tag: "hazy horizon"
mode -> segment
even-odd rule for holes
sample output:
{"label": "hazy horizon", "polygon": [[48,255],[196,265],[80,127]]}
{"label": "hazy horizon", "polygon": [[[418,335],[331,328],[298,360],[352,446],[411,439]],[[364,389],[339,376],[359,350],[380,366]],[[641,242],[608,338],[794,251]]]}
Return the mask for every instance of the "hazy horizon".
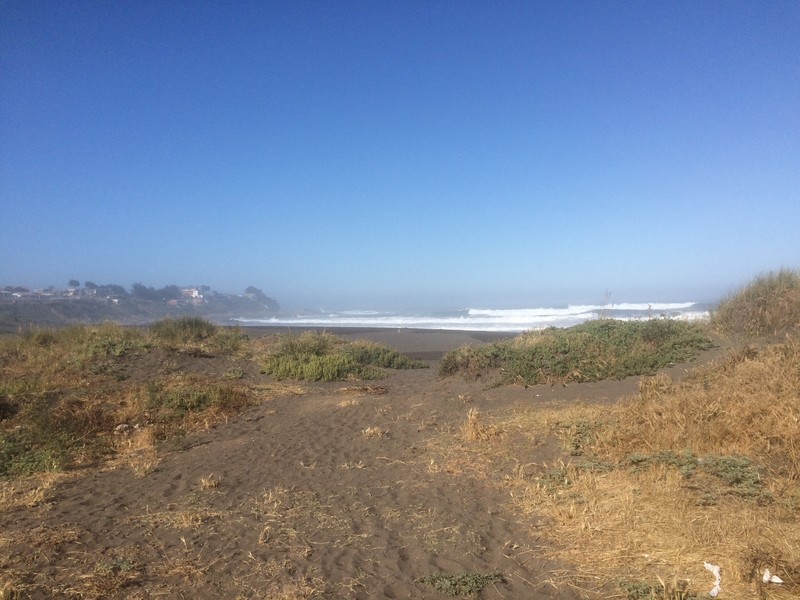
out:
{"label": "hazy horizon", "polygon": [[610,302],[717,301],[765,271],[800,267],[800,5],[790,1],[674,3],[498,2],[323,3],[300,0],[235,4],[5,2],[0,26],[0,285],[59,286],[71,279],[123,285],[205,284],[222,292],[239,293],[252,284],[287,308],[390,309],[545,306]]}
{"label": "hazy horizon", "polygon": [[[136,281],[148,287],[160,288],[170,285],[185,287],[207,286],[213,292],[238,295],[244,294],[247,287],[254,286],[279,303],[282,311],[294,312],[303,311],[389,311],[408,312],[421,311],[430,312],[475,309],[513,309],[554,308],[585,305],[602,306],[612,306],[627,303],[660,303],[689,302],[701,305],[713,305],[749,282],[744,281],[716,294],[703,295],[696,290],[683,292],[667,286],[662,290],[650,293],[630,292],[624,297],[610,289],[571,297],[550,293],[520,295],[509,298],[487,295],[455,295],[450,297],[428,298],[410,292],[409,296],[388,299],[377,290],[375,294],[356,297],[312,296],[305,297],[290,295],[282,297],[253,282],[234,288],[222,288],[210,282],[191,282],[177,280],[165,282]],[[19,285],[31,290],[64,289],[69,288],[68,281],[33,285],[16,282],[0,282],[0,288],[10,285]],[[69,278],[78,280],[82,288],[88,282],[98,285],[120,285],[130,292],[132,284],[123,283],[124,279],[107,280]]]}

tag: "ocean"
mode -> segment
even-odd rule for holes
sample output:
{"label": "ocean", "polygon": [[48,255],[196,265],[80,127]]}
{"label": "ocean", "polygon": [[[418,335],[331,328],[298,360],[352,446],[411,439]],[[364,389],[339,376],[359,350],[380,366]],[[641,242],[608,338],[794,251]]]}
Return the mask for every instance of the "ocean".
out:
{"label": "ocean", "polygon": [[331,329],[340,328],[434,329],[503,332],[518,332],[555,327],[565,328],[599,318],[611,318],[623,320],[659,318],[669,318],[685,320],[702,320],[708,318],[711,305],[697,302],[682,302],[678,303],[624,303],[604,305],[572,305],[561,307],[524,308],[516,309],[470,308],[447,311],[403,312],[360,310],[330,311],[300,311],[263,319],[236,319],[243,326],[267,325],[304,328],[311,327]]}

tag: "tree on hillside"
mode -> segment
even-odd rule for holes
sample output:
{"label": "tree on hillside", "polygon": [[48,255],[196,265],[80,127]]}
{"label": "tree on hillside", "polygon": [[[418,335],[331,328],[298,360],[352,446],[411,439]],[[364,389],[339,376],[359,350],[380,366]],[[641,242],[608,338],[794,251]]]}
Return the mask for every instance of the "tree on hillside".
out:
{"label": "tree on hillside", "polygon": [[160,289],[146,286],[140,283],[134,283],[131,288],[133,296],[141,299],[155,301],[176,299],[180,298],[182,294],[180,288],[176,285],[168,285]]}
{"label": "tree on hillside", "polygon": [[128,294],[124,287],[116,284],[107,284],[96,287],[96,292],[97,296],[105,296],[126,297]]}
{"label": "tree on hillside", "polygon": [[86,281],[84,285],[86,289],[97,289],[99,286],[93,282],[89,281]]}
{"label": "tree on hillside", "polygon": [[159,299],[168,300],[181,298],[182,294],[181,290],[178,286],[173,284],[174,285],[169,285],[159,290],[156,290]]}
{"label": "tree on hillside", "polygon": [[67,285],[71,288],[79,288],[80,286],[80,281],[75,279],[70,279]]}
{"label": "tree on hillside", "polygon": [[155,290],[153,287],[149,287],[139,282],[132,284],[131,289],[131,294],[136,298],[148,300],[153,300],[157,299],[155,294]]}

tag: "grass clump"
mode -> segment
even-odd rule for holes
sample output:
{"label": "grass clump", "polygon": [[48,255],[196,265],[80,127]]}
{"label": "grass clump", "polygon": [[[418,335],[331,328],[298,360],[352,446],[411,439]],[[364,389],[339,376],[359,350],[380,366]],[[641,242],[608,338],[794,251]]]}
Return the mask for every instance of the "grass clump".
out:
{"label": "grass clump", "polygon": [[218,327],[206,320],[198,317],[189,317],[185,316],[177,319],[167,318],[154,323],[150,328],[151,334],[158,340],[169,343],[185,343],[202,341],[211,337],[217,332]]}
{"label": "grass clump", "polygon": [[483,423],[481,413],[475,408],[471,408],[468,413],[467,417],[467,421],[463,429],[463,436],[465,441],[476,442],[486,442],[502,436],[502,431],[496,426],[492,424],[487,424]]}
{"label": "grass clump", "polygon": [[105,371],[113,360],[146,352],[151,346],[140,331],[130,328],[124,328],[111,322],[96,326],[73,326],[60,329],[30,329],[0,340],[0,366],[5,366],[15,371],[35,371],[48,378],[57,374],[68,376],[87,371],[96,372]]}
{"label": "grass clump", "polygon": [[770,272],[757,277],[753,282],[722,302],[712,314],[711,325],[723,334],[748,337],[773,336],[800,329],[800,272],[789,269],[782,269],[776,272]]}
{"label": "grass clump", "polygon": [[276,349],[265,358],[263,365],[263,372],[271,374],[280,379],[291,379],[313,381],[335,381],[349,379],[379,379],[385,376],[383,369],[389,368],[400,369],[425,367],[424,363],[412,359],[381,345],[363,341],[347,342],[331,334],[310,332],[306,332],[298,336],[285,336],[280,339]]}
{"label": "grass clump", "polygon": [[418,582],[430,585],[438,591],[451,596],[465,596],[477,594],[489,584],[503,581],[503,577],[499,573],[483,574],[472,572],[463,572],[455,575],[451,575],[444,573],[440,573],[417,579]]}
{"label": "grass clump", "polygon": [[196,376],[177,376],[148,384],[144,394],[143,409],[149,414],[151,419],[163,427],[172,424],[182,427],[181,420],[193,413],[213,412],[224,414],[236,412],[251,403],[251,395],[245,387]]}
{"label": "grass clump", "polygon": [[628,455],[644,450],[649,455],[655,447],[664,453],[684,454],[687,450],[698,456],[756,457],[771,470],[796,480],[800,478],[800,417],[800,407],[797,402],[800,392],[800,343],[790,339],[786,343],[769,345],[760,350],[748,349],[734,351],[717,363],[695,372],[679,385],[663,386],[660,392],[646,385],[647,393],[641,393],[615,410],[615,421],[604,428],[596,446],[604,452]]}
{"label": "grass clump", "polygon": [[445,355],[440,363],[440,375],[450,375],[460,373],[475,378],[489,371],[499,373],[501,383],[537,384],[596,381],[604,379],[621,379],[628,376],[651,373],[670,364],[690,360],[703,350],[711,348],[713,344],[701,326],[687,322],[664,319],[652,319],[644,321],[622,321],[603,319],[589,322],[567,329],[550,328],[542,331],[529,332],[512,339],[481,346],[466,346]]}
{"label": "grass clump", "polygon": [[0,478],[26,476],[38,472],[44,472],[61,470],[65,465],[64,457],[68,451],[70,443],[61,437],[55,438],[43,438],[35,433],[21,432],[6,432],[0,433]]}
{"label": "grass clump", "polygon": [[650,455],[637,453],[631,455],[623,462],[639,473],[654,466],[665,466],[677,469],[685,479],[695,481],[689,488],[700,492],[702,504],[711,505],[718,504],[717,492],[720,484],[724,486],[723,493],[742,498],[756,499],[763,502],[770,501],[770,496],[763,488],[761,471],[750,457],[742,456],[720,456],[710,455],[702,457],[695,456],[690,450],[680,453],[669,451],[659,451]]}

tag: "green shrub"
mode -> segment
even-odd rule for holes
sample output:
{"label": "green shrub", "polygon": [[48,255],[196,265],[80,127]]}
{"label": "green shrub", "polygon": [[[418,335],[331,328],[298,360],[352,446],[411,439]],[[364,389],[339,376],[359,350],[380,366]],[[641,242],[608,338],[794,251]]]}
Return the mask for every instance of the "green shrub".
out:
{"label": "green shrub", "polygon": [[245,347],[245,343],[248,339],[248,336],[242,332],[240,328],[218,328],[216,332],[212,337],[208,339],[208,344],[211,350],[220,354],[231,355],[238,353]]}
{"label": "green shrub", "polygon": [[497,573],[487,574],[483,574],[471,572],[464,572],[454,575],[449,575],[445,573],[441,573],[418,579],[417,582],[428,584],[435,588],[438,591],[451,596],[464,596],[477,594],[485,587],[490,584],[496,582],[503,581],[503,576]]}
{"label": "green shrub", "polygon": [[[0,431],[0,477],[11,476],[22,476],[42,471],[52,471],[64,469],[84,450],[83,436],[97,434],[94,419],[76,410],[72,410],[78,400],[59,399],[56,394],[39,394],[30,394],[22,401],[17,418],[23,425],[4,431]],[[98,452],[102,452],[98,443]]]}
{"label": "green shrub", "polygon": [[30,432],[13,431],[0,433],[0,478],[24,476],[39,472],[60,470],[66,466],[69,444],[60,437],[52,437],[44,439]]}
{"label": "green shrub", "polygon": [[378,379],[384,377],[383,368],[419,368],[425,365],[378,344],[363,341],[347,342],[327,333],[306,332],[298,336],[284,336],[280,339],[276,350],[264,360],[263,371],[272,375],[279,379],[291,379],[313,381],[336,381],[350,378],[367,379]]}
{"label": "green shrub", "polygon": [[357,341],[352,343],[346,348],[345,353],[352,358],[355,363],[362,365],[371,365],[384,368],[397,369],[405,369],[420,368],[424,366],[422,362],[411,358],[379,344],[366,341]]}
{"label": "green shrub", "polygon": [[218,327],[207,320],[197,317],[181,317],[177,319],[166,318],[153,324],[150,328],[150,332],[157,340],[168,343],[177,344],[203,341],[214,335],[217,331]]}
{"label": "green shrub", "polygon": [[155,384],[150,384],[147,390],[148,394],[147,409],[162,408],[160,407],[171,409],[181,414],[200,410],[212,403],[212,390],[205,389],[181,388],[176,388],[166,389],[162,386]]}
{"label": "green shrub", "polygon": [[462,372],[469,377],[475,377],[492,369],[499,374],[501,383],[521,383],[528,384],[596,381],[608,378],[619,379],[629,376],[650,373],[670,364],[687,361],[713,345],[701,326],[687,322],[662,319],[654,319],[643,321],[623,321],[603,319],[585,323],[569,329],[550,328],[545,330],[525,333],[515,338],[481,346],[467,346],[448,353],[440,363],[440,375],[450,375]]}
{"label": "green shrub", "polygon": [[280,379],[291,379],[313,381],[331,381],[343,379],[348,374],[356,371],[356,365],[345,356],[337,355],[320,356],[312,354],[305,356],[281,355],[269,357],[265,363],[265,372],[269,373]]}
{"label": "green shrub", "polygon": [[345,344],[344,340],[338,338],[332,334],[324,332],[320,333],[308,331],[299,335],[283,334],[277,336],[278,344],[274,354],[296,358],[300,358],[310,356],[323,356],[333,353],[338,348]]}
{"label": "green shrub", "polygon": [[722,302],[712,314],[711,326],[722,333],[730,335],[742,335],[746,337],[770,336],[800,329],[800,271],[782,269],[758,277],[750,284]]}

